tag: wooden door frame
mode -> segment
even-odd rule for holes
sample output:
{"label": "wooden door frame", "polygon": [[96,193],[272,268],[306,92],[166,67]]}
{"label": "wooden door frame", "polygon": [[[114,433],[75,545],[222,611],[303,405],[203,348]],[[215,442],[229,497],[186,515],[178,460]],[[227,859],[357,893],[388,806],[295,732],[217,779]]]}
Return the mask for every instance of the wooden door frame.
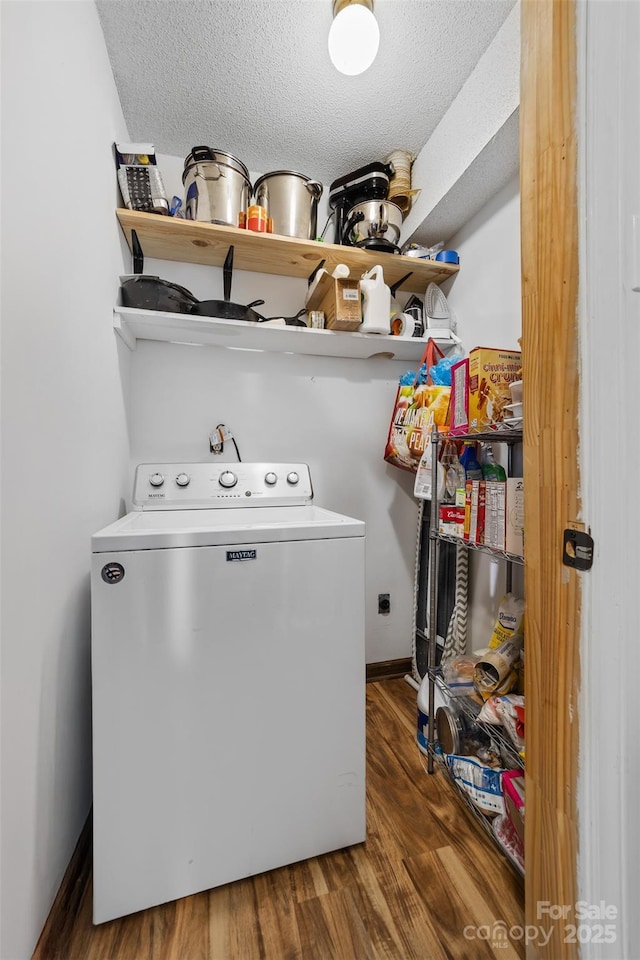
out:
{"label": "wooden door frame", "polygon": [[522,0],[520,142],[522,276],[522,336],[525,421],[524,425],[526,649],[526,839],[525,924],[543,927],[551,936],[545,947],[538,940],[527,945],[527,958],[544,957],[560,960],[577,957],[577,945],[566,942],[565,924],[573,915],[556,916],[559,910],[573,910],[577,897],[578,820],[577,815],[578,727],[581,611],[580,575],[562,563],[563,531],[578,523],[580,516],[578,449],[579,378],[578,373],[578,185],[576,0]]}

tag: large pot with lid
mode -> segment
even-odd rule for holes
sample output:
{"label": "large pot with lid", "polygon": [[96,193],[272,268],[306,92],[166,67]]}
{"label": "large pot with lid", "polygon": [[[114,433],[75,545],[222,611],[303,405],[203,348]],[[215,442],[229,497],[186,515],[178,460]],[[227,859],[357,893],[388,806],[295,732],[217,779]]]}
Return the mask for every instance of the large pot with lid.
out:
{"label": "large pot with lid", "polygon": [[273,219],[273,233],[301,239],[315,239],[317,234],[317,214],[318,202],[322,194],[323,185],[296,171],[280,170],[264,174],[254,184],[255,203],[267,209],[267,217]]}
{"label": "large pot with lid", "polygon": [[252,191],[248,170],[242,162],[228,153],[205,146],[194,146],[185,160],[182,180],[185,191],[185,215],[187,219],[203,221],[237,227],[239,223],[239,214],[246,211]]}

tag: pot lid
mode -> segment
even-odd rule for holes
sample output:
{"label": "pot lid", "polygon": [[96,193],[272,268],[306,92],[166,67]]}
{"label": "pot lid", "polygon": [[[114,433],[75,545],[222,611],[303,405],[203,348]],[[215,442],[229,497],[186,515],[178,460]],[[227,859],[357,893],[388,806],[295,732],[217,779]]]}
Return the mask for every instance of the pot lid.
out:
{"label": "pot lid", "polygon": [[455,754],[459,751],[460,747],[459,727],[456,721],[455,715],[445,706],[441,706],[436,710],[435,720],[438,739],[441,747],[445,754]]}
{"label": "pot lid", "polygon": [[256,181],[253,188],[256,189],[262,181],[268,178],[278,176],[294,176],[300,178],[305,181],[312,182],[313,179],[297,171],[291,170],[279,170],[262,174]]}
{"label": "pot lid", "polygon": [[193,147],[184,162],[184,170],[182,176],[183,184],[190,168],[201,162],[211,162],[229,167],[242,175],[250,184],[249,171],[242,161],[225,151],[203,146]]}

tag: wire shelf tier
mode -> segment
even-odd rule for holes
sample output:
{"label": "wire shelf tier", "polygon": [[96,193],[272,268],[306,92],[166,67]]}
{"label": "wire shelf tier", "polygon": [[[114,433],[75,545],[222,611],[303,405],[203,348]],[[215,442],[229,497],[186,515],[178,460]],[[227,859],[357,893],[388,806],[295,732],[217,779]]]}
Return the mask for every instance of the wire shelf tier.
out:
{"label": "wire shelf tier", "polygon": [[429,534],[432,539],[452,543],[457,545],[461,545],[467,548],[491,555],[498,558],[522,565],[524,564],[524,558],[518,555],[511,554],[499,549],[483,544],[479,544],[467,541],[458,536],[447,534],[443,534],[436,531]]}
{"label": "wire shelf tier", "polygon": [[468,440],[484,442],[500,442],[513,444],[522,442],[523,436],[523,432],[521,428],[516,428],[504,423],[495,423],[492,428],[474,431],[470,431],[463,434],[451,434],[447,432],[435,432],[432,436],[432,440],[437,443],[444,442],[450,440],[455,442]]}
{"label": "wire shelf tier", "polygon": [[496,847],[500,851],[520,879],[526,875],[522,867],[505,846],[500,841],[493,829],[493,817],[484,814],[473,802],[469,795],[461,788],[454,778],[449,765],[444,755],[436,752],[429,747],[429,754],[433,759],[435,768],[443,773],[453,788],[456,796],[465,810],[468,811],[491,839]]}

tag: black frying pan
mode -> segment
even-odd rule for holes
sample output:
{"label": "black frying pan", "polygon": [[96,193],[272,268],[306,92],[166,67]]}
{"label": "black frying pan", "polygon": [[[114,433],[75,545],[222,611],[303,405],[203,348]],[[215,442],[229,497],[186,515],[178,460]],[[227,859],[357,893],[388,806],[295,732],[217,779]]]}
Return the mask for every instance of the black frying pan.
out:
{"label": "black frying pan", "polygon": [[265,300],[256,300],[246,306],[223,300],[208,300],[195,303],[189,310],[190,314],[198,316],[229,320],[241,320],[259,322],[266,319],[251,308],[263,304]]}
{"label": "black frying pan", "polygon": [[234,250],[233,244],[229,249],[223,266],[224,290],[224,300],[209,300],[197,302],[191,306],[189,312],[194,315],[232,320],[243,320],[257,322],[266,319],[251,308],[263,304],[264,300],[253,301],[247,306],[234,303],[230,301]]}
{"label": "black frying pan", "polygon": [[123,279],[121,283],[121,298],[123,306],[151,310],[185,314],[190,312],[191,308],[198,303],[192,293],[182,286],[161,279],[157,277],[143,275],[144,258],[141,246],[136,231],[132,229],[132,243],[134,275]]}
{"label": "black frying pan", "polygon": [[277,320],[284,321],[285,325],[290,326],[306,327],[307,325],[301,318],[306,312],[306,308],[302,308],[296,315],[289,317],[274,317],[268,318],[260,317],[258,321],[263,322]]}

